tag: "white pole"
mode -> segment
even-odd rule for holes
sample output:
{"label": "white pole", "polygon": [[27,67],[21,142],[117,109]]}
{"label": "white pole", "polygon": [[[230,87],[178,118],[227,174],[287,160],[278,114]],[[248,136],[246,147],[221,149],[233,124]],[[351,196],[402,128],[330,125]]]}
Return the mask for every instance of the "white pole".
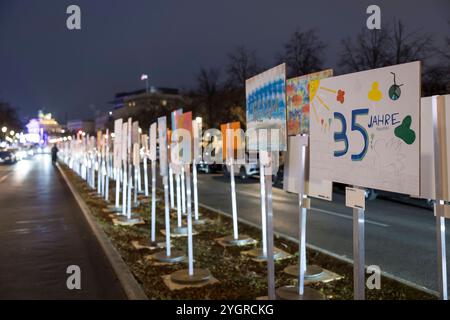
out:
{"label": "white pole", "polygon": [[108,173],[110,172],[110,167],[108,166],[104,169],[106,170],[105,175],[105,199],[108,203],[109,199],[109,177]]}
{"label": "white pole", "polygon": [[181,171],[181,191],[182,209],[182,213],[185,214],[186,214],[186,197],[185,180],[185,171],[184,166],[182,166]]}
{"label": "white pole", "polygon": [[132,190],[131,190],[133,182],[132,166],[133,165],[129,164],[128,173],[128,179],[129,179],[128,183],[128,187],[127,206],[127,218],[130,219],[131,219],[131,204]]}
{"label": "white pole", "polygon": [[260,188],[261,206],[261,210],[262,232],[262,241],[263,247],[262,245],[263,256],[267,258],[267,244],[266,215],[266,199],[265,186],[264,167],[262,163],[260,161]]}
{"label": "white pole", "polygon": [[123,192],[122,211],[122,215],[125,216],[127,215],[127,199],[128,185],[127,187],[128,181],[128,176],[127,171],[125,163],[122,172],[122,182]]}
{"label": "white pole", "polygon": [[115,204],[116,208],[119,208],[120,204],[120,177],[119,179],[120,173],[120,169],[118,168],[115,169],[116,173],[116,191]]}
{"label": "white pole", "polygon": [[198,196],[197,177],[197,173],[196,162],[194,159],[193,164],[193,179],[194,197],[194,217],[196,221],[199,219],[198,214]]}
{"label": "white pole", "polygon": [[144,187],[145,197],[147,197],[149,196],[148,179],[147,159],[147,156],[144,156],[144,163],[143,167],[144,171]]}
{"label": "white pole", "polygon": [[169,198],[168,193],[169,191],[167,175],[163,177],[164,190],[165,210],[165,221],[166,241],[166,256],[170,257],[171,255],[170,231],[170,217]]}
{"label": "white pole", "polygon": [[151,241],[154,242],[156,241],[156,165],[155,161],[151,161],[152,184],[152,188],[151,192],[152,192],[151,213]]}
{"label": "white pole", "polygon": [[134,206],[136,206],[138,202],[138,197],[137,199],[138,191],[139,177],[138,172],[138,168],[136,165],[134,168],[134,201]]}
{"label": "white pole", "polygon": [[180,183],[180,175],[178,174],[176,174],[176,184],[177,202],[177,211],[178,227],[182,227],[181,208],[181,204]]}
{"label": "white pole", "polygon": [[173,174],[173,170],[171,164],[169,167],[169,174],[170,192],[170,208],[175,209],[174,192]]}
{"label": "white pole", "polygon": [[231,187],[232,207],[233,228],[233,235],[235,240],[239,239],[238,238],[238,227],[237,214],[236,195],[235,186],[234,167],[233,160],[231,157],[229,161],[230,165],[230,179]]}
{"label": "white pole", "polygon": [[186,181],[187,187],[186,185],[187,191],[186,189],[187,201],[187,211],[188,217],[187,215],[188,233],[188,268],[189,276],[193,276],[194,274],[193,261],[193,250],[192,219],[191,196],[190,170],[189,165],[187,165],[186,176]]}

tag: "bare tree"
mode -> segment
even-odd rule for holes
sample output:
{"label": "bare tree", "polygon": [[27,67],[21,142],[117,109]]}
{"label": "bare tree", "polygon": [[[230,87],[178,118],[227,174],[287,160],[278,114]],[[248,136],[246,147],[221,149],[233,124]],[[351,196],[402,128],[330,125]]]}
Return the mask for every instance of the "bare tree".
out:
{"label": "bare tree", "polygon": [[431,35],[424,33],[420,30],[409,31],[401,21],[394,21],[393,26],[387,26],[379,30],[369,30],[364,28],[357,36],[355,42],[348,38],[342,41],[343,47],[339,64],[345,72],[353,72],[377,68],[385,66],[403,63],[420,60],[424,61],[431,57],[434,50],[433,43],[433,39]]}
{"label": "bare tree", "polygon": [[208,115],[207,121],[211,127],[217,123],[218,116],[221,112],[219,105],[219,95],[221,94],[220,73],[219,69],[212,68],[206,69],[202,67],[197,77],[197,87],[194,94],[195,98],[194,100],[196,105],[195,108],[199,108],[204,110],[199,111]]}
{"label": "bare tree", "polygon": [[259,61],[254,51],[249,50],[243,46],[238,46],[233,51],[228,54],[228,59],[229,61],[227,67],[228,82],[228,86],[234,88],[245,88],[245,81],[258,73],[261,69]]}
{"label": "bare tree", "polygon": [[421,30],[414,30],[409,32],[401,21],[394,21],[394,25],[390,37],[390,43],[388,57],[389,55],[388,62],[391,64],[399,64],[419,60],[424,61],[431,57],[434,51],[433,40],[432,35],[421,32]]}
{"label": "bare tree", "polygon": [[12,129],[17,131],[21,129],[23,127],[18,115],[17,110],[10,105],[9,103],[2,101],[0,101],[0,125],[1,127],[5,126],[9,129]]}
{"label": "bare tree", "polygon": [[280,62],[287,62],[287,73],[288,77],[292,77],[310,73],[321,70],[323,65],[323,52],[326,46],[323,42],[322,43],[314,30],[310,30],[303,32],[297,29],[292,35],[288,41],[284,46],[284,52],[280,54],[277,60]]}
{"label": "bare tree", "polygon": [[386,65],[388,60],[388,54],[386,50],[389,45],[389,35],[386,29],[374,30],[363,29],[357,36],[354,43],[349,37],[341,42],[343,47],[339,63],[345,72],[354,72],[382,67]]}

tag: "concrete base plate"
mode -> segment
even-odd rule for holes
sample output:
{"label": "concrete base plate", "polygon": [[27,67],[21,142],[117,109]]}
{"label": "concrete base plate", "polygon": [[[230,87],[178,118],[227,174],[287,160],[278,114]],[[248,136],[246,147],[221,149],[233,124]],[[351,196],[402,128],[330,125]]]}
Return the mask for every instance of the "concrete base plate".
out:
{"label": "concrete base plate", "polygon": [[178,251],[174,250],[171,251],[171,255],[169,256],[166,255],[166,251],[164,250],[165,251],[158,252],[152,255],[152,257],[154,260],[166,263],[178,263],[183,262],[186,258],[186,257],[183,252]]}
{"label": "concrete base plate", "polygon": [[[241,252],[241,255],[245,256],[249,256],[251,259],[252,260],[259,263],[263,263],[267,262],[267,257],[263,257],[262,253],[260,257],[255,257],[251,255],[254,254],[253,250],[248,250],[246,251]],[[276,254],[275,261],[290,259],[292,258],[292,255],[280,249],[276,248],[273,248],[276,250]]]}
{"label": "concrete base plate", "polygon": [[240,234],[236,240],[232,235],[223,237],[221,238],[215,239],[219,244],[225,247],[230,246],[244,246],[255,245],[258,241],[246,235],[241,235]]}
{"label": "concrete base plate", "polygon": [[104,209],[103,210],[104,212],[108,212],[113,213],[120,212],[121,214],[122,210],[122,206],[117,207],[114,205],[109,205]]}
{"label": "concrete base plate", "polygon": [[[256,248],[246,252],[247,254],[248,255],[258,260],[267,260],[267,257],[263,252],[262,248]],[[283,253],[285,253],[281,250],[277,248],[274,248],[274,260],[279,260],[284,257]]]}
{"label": "concrete base plate", "polygon": [[[175,238],[182,237],[187,237],[187,233],[185,234],[175,234],[171,232],[171,235],[170,236]],[[159,232],[165,236],[166,234],[165,229],[163,229]],[[192,234],[193,236],[198,234],[199,233],[195,230],[192,230]]]}
{"label": "concrete base plate", "polygon": [[193,275],[189,275],[189,270],[187,269],[178,270],[173,273],[170,275],[170,279],[174,282],[180,284],[188,285],[191,284],[197,284],[209,281],[211,277],[211,273],[206,269],[200,269],[194,268],[193,273]]}
{"label": "concrete base plate", "polygon": [[212,276],[210,277],[208,281],[206,281],[194,284],[183,284],[177,283],[171,280],[171,275],[163,275],[162,278],[166,286],[172,291],[176,290],[180,290],[188,288],[197,288],[202,287],[206,285],[216,284],[220,282],[217,279]]}
{"label": "concrete base plate", "polygon": [[175,236],[188,236],[188,230],[187,226],[182,226],[180,227],[176,227],[171,230],[171,234],[173,234]]}
{"label": "concrete base plate", "polygon": [[[305,279],[311,279],[316,278],[320,276],[324,273],[324,269],[316,265],[307,265],[307,266],[305,274]],[[291,265],[286,267],[283,271],[287,274],[296,277],[298,277],[299,273],[299,265],[297,264],[295,265]]]}
{"label": "concrete base plate", "polygon": [[319,291],[309,287],[304,287],[304,293],[301,295],[298,294],[298,287],[294,286],[286,286],[276,289],[276,296],[281,300],[324,300],[326,299],[325,295],[324,295]]}
{"label": "concrete base plate", "polygon": [[145,222],[142,218],[138,217],[133,217],[133,216],[129,219],[125,216],[122,216],[112,219],[114,225],[119,226],[131,226],[141,224],[145,224]]}
{"label": "concrete base plate", "polygon": [[165,248],[165,242],[161,240],[161,241],[152,242],[148,239],[146,239],[142,241],[131,241],[132,246],[137,250],[147,249],[148,250],[153,250],[163,248]]}
{"label": "concrete base plate", "polygon": [[[308,285],[314,283],[320,282],[324,283],[328,283],[333,281],[342,279],[342,276],[328,270],[324,269],[323,273],[317,276],[318,277],[309,278],[305,278],[304,281],[305,285]],[[295,279],[293,279],[293,284],[297,286],[298,280],[297,275]]]}

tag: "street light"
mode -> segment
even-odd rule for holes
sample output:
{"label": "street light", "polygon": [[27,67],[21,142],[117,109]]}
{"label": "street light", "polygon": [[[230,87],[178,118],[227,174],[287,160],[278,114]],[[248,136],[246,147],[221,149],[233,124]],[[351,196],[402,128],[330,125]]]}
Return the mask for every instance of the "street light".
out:
{"label": "street light", "polygon": [[3,126],[5,127],[1,127],[3,128],[1,129],[3,133],[6,133],[7,131],[7,127]]}
{"label": "street light", "polygon": [[14,136],[15,132],[14,130],[11,130],[10,133],[11,136]]}
{"label": "street light", "polygon": [[148,76],[147,74],[142,74],[141,77],[141,81],[144,81],[145,79],[146,83],[146,93],[150,92],[149,91],[149,87]]}

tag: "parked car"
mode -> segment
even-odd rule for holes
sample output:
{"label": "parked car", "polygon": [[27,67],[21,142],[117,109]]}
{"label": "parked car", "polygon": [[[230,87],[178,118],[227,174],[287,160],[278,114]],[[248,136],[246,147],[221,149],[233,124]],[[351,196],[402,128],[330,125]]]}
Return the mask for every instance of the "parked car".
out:
{"label": "parked car", "polygon": [[[249,158],[247,152],[246,155],[246,163],[244,164],[235,164],[233,165],[234,171],[234,175],[239,177],[240,179],[245,180],[250,177],[259,174],[259,166],[257,162],[253,162],[249,163],[248,158]],[[224,175],[228,177],[230,174],[229,169],[229,165],[223,163],[222,168]]]}
{"label": "parked car", "polygon": [[0,151],[0,163],[3,164],[13,164],[17,162],[17,158],[15,153],[13,151],[9,150],[4,150]]}
{"label": "parked car", "polygon": [[209,173],[220,172],[222,169],[222,164],[218,164],[214,162],[215,163],[209,164],[202,160],[198,163],[196,165],[199,172]]}

